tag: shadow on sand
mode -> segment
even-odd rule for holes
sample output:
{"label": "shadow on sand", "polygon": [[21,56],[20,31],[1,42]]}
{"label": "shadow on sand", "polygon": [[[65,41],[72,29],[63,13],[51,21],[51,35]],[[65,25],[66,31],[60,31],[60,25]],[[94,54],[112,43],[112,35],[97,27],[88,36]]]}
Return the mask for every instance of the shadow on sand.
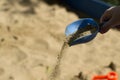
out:
{"label": "shadow on sand", "polygon": [[79,12],[76,10],[72,8],[66,4],[65,4],[64,0],[43,0],[44,2],[51,6],[56,4],[60,6],[65,8],[68,12],[73,12],[79,17],[77,18],[81,18],[90,17],[82,12]]}

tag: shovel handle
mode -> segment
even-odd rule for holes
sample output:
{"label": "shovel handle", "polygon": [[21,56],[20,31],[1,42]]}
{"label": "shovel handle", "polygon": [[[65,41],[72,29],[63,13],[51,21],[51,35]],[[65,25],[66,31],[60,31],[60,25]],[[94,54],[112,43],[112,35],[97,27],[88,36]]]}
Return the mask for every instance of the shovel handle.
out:
{"label": "shovel handle", "polygon": [[99,26],[99,32],[100,32],[103,26],[106,22],[102,22],[104,23],[100,23]]}

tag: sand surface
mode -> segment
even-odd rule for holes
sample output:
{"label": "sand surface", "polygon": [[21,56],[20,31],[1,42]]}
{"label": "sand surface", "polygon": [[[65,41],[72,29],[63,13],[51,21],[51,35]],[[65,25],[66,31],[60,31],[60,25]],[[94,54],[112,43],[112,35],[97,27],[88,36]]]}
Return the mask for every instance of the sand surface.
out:
{"label": "sand surface", "polygon": [[[0,80],[49,80],[49,76],[51,75],[53,69],[54,69],[57,59],[57,55],[59,54],[60,50],[65,38],[64,33],[66,26],[70,23],[74,21],[79,19],[76,14],[72,12],[68,12],[65,8],[60,6],[56,4],[52,5],[48,5],[48,4],[41,0],[33,0],[31,4],[26,4],[20,3],[16,0],[0,0]],[[81,79],[77,77],[81,72],[84,77],[88,80],[92,80],[92,77],[97,74],[106,74],[111,71],[110,68],[105,67],[108,66],[112,61],[116,66],[116,71],[120,76],[120,36],[120,32],[115,30],[110,30],[109,32],[103,35],[102,34],[98,34],[96,38],[92,41],[88,43],[74,46],[68,48],[62,59],[60,67],[60,73],[58,77],[57,76],[57,80],[84,80],[86,79]]]}

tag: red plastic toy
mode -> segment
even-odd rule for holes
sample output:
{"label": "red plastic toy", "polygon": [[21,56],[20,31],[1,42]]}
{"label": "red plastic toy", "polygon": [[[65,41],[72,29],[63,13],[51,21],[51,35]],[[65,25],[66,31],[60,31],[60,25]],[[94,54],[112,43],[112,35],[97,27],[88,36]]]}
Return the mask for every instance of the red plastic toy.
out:
{"label": "red plastic toy", "polygon": [[106,75],[100,75],[94,76],[92,80],[118,80],[118,76],[116,72],[110,72]]}

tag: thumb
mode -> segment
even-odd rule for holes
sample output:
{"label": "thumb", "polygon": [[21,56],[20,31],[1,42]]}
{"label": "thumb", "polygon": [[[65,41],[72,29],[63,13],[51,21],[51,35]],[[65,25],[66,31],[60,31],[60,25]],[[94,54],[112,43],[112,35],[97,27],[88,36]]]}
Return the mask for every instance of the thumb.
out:
{"label": "thumb", "polygon": [[113,19],[111,19],[105,23],[104,24],[103,26],[99,26],[101,27],[100,32],[102,34],[106,33],[113,25],[114,27],[114,24]]}

